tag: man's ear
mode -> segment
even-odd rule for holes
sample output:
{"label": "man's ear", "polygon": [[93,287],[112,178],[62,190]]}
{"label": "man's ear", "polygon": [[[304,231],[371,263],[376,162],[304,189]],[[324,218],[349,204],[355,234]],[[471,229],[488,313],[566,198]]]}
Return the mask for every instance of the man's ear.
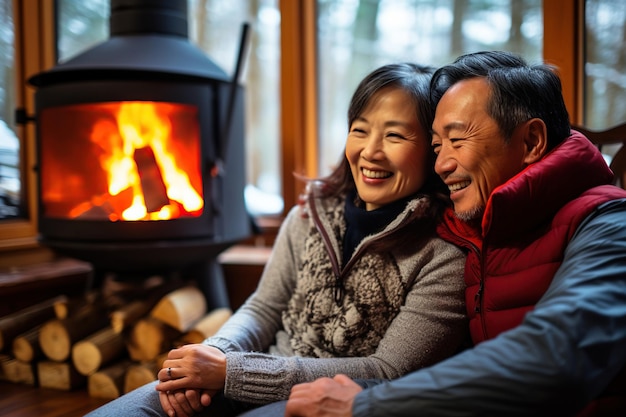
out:
{"label": "man's ear", "polygon": [[525,123],[524,131],[525,153],[524,162],[527,164],[531,164],[538,161],[546,154],[548,146],[547,135],[547,129],[544,121],[534,117]]}

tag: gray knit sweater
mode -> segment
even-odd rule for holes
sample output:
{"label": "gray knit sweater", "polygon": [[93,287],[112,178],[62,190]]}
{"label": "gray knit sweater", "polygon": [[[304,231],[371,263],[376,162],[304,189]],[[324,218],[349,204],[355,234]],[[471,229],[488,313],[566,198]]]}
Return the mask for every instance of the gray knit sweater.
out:
{"label": "gray knit sweater", "polygon": [[[365,238],[356,249],[351,269],[343,275],[344,295],[338,303],[335,299],[337,264],[330,260],[341,260],[342,237],[345,231],[344,204],[340,198],[316,198],[314,207],[304,207],[310,212],[312,208],[317,215],[302,216],[302,207],[294,207],[283,223],[257,289],[213,337],[203,342],[226,352],[227,370],[224,393],[227,398],[257,404],[263,404],[288,398],[291,387],[295,384],[341,373],[354,378],[368,379],[373,378],[393,379],[419,368],[430,365],[455,353],[466,339],[467,325],[465,314],[463,272],[465,256],[459,249],[434,236],[419,247],[399,247],[390,253],[375,253],[367,250],[367,244],[399,225],[412,210],[418,210],[430,201],[425,198],[411,200],[404,211],[382,232]],[[331,254],[323,242],[323,234],[332,248]]]}

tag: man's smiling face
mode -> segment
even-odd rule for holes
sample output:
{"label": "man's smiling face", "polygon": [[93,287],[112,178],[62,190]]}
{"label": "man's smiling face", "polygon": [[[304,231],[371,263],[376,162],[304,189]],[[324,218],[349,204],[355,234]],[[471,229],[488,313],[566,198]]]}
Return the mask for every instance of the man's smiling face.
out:
{"label": "man's smiling face", "polygon": [[437,107],[433,125],[432,147],[437,155],[435,170],[448,186],[457,216],[465,220],[472,220],[480,217],[493,190],[507,181],[522,170],[525,166],[524,158],[525,154],[523,137],[517,130],[507,144],[496,122],[486,111],[491,90],[485,78],[471,78],[457,83],[450,87],[442,97]]}

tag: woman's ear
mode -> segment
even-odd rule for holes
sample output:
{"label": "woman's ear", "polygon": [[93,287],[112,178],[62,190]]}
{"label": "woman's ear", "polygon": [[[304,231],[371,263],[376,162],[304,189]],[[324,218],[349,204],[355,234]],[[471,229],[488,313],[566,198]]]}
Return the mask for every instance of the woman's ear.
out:
{"label": "woman's ear", "polygon": [[547,129],[544,121],[534,117],[525,123],[524,137],[525,147],[525,153],[524,162],[527,164],[531,164],[541,159],[546,153],[548,148],[547,135]]}

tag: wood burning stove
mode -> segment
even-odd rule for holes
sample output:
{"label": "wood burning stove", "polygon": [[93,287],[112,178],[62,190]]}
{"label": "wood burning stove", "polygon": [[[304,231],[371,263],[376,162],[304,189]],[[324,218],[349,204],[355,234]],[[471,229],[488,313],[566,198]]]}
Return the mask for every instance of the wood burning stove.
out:
{"label": "wood burning stove", "polygon": [[91,262],[100,271],[149,274],[213,263],[221,251],[250,234],[251,224],[243,199],[245,183],[243,89],[201,51],[187,40],[187,0],[111,0],[110,39],[66,62],[32,77],[29,81],[35,88],[39,192],[39,230],[42,243],[62,253]]}

